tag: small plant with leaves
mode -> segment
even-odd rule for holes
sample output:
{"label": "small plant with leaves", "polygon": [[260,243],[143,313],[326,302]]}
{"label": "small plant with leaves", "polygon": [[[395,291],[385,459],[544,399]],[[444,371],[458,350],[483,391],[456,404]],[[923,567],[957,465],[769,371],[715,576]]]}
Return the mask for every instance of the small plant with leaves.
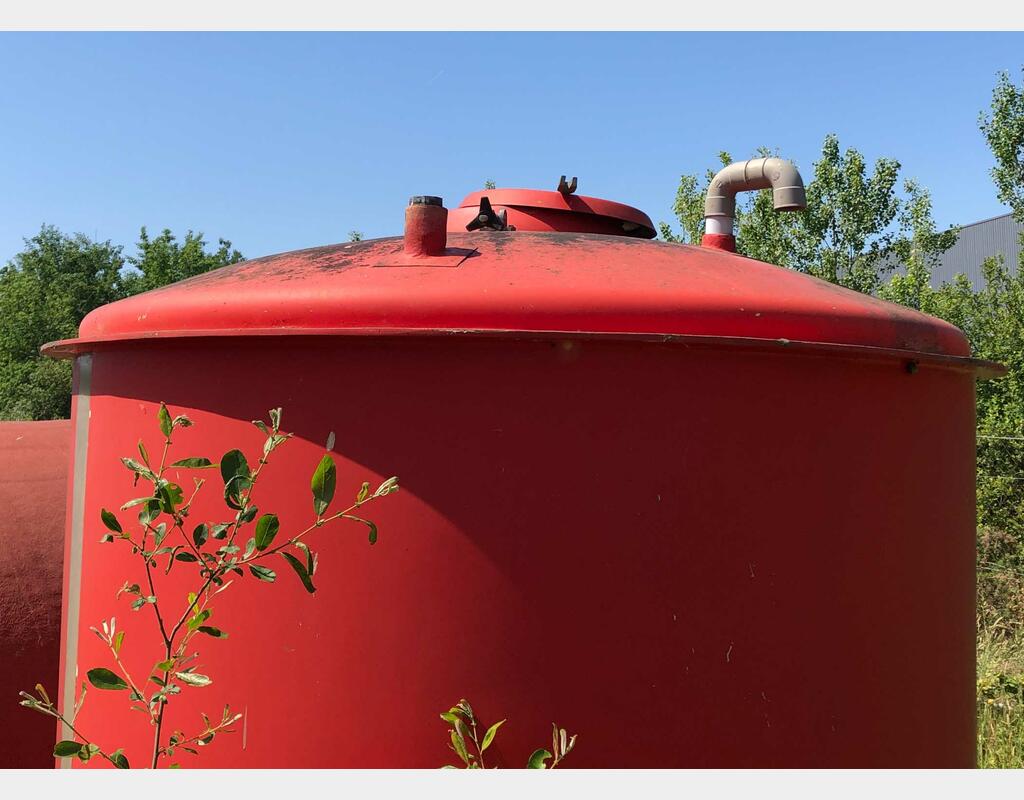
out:
{"label": "small plant with leaves", "polygon": [[[157,417],[163,442],[159,461],[152,459],[142,439],[138,444],[139,459],[123,458],[122,463],[133,474],[134,486],[143,480],[153,491],[127,501],[119,510],[137,509],[138,531],[127,530],[116,514],[104,508],[99,515],[105,530],[100,542],[126,547],[140,562],[140,580],[127,579],[116,594],[131,597],[130,608],[136,612],[150,608],[163,645],[142,682],[134,680],[122,658],[126,631],[118,629],[116,616],[90,629],[109,650],[110,665],[89,668],[73,710],[60,710],[40,683],[34,693],[21,692],[21,705],[62,721],[66,737],[53,750],[55,757],[76,757],[84,763],[98,756],[120,769],[130,767],[123,748],[110,749],[91,740],[75,724],[89,685],[98,690],[127,693],[131,709],[147,717],[154,731],[149,763],[155,769],[180,750],[194,755],[221,733],[230,733],[242,716],[225,706],[218,720],[202,714],[203,728],[189,734],[177,729],[167,732],[166,711],[178,694],[212,684],[211,677],[196,671],[197,645],[204,638],[227,639],[228,633],[212,621],[214,599],[247,576],[271,584],[278,578],[269,557],[280,556],[295,573],[306,591],[313,594],[318,559],[305,540],[308,535],[332,522],[346,520],[364,527],[371,545],[378,541],[377,525],[353,512],[398,490],[397,478],[389,478],[372,491],[368,482],[363,483],[350,506],[329,514],[336,487],[336,466],[330,454],[334,443],[333,433],[311,479],[314,520],[304,530],[282,537],[280,520],[275,513],[260,513],[253,496],[273,453],[293,436],[281,430],[281,408],[269,411],[269,421],[252,421],[266,438],[254,469],[241,450],[235,449],[225,453],[218,464],[205,457],[190,457],[167,463],[175,432],[194,424],[186,415],[173,416],[162,403]],[[223,500],[229,510],[228,521],[205,521],[186,531],[193,504],[205,481],[194,477],[194,487],[186,499],[184,488],[168,479],[169,471],[218,469],[223,482]],[[196,586],[175,607],[174,597],[163,594],[156,584],[176,566],[196,571]]]}
{"label": "small plant with leaves", "polygon": [[[439,715],[449,726],[450,749],[457,755],[466,769],[486,769],[485,753],[494,741],[498,730],[507,720],[503,719],[487,728],[481,737],[478,728],[478,722],[471,706],[466,699],[461,699],[458,704]],[[555,768],[568,754],[573,748],[577,739],[577,735],[567,736],[566,730],[552,723],[552,751],[540,747],[530,755],[526,767],[530,769]],[[448,764],[445,768],[458,768]],[[545,764],[549,760],[553,760],[550,765]]]}

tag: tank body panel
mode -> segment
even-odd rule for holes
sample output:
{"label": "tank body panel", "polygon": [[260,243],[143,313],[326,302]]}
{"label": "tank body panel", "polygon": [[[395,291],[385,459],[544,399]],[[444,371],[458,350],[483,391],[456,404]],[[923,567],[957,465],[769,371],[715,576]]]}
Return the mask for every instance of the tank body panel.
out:
{"label": "tank body panel", "polygon": [[52,751],[55,729],[52,719],[18,706],[18,691],[31,691],[40,682],[53,698],[57,697],[59,656],[61,644],[61,587],[71,426],[68,420],[42,421],[0,422],[0,652],[4,661],[0,669],[0,768],[45,768],[53,766]]}
{"label": "tank body panel", "polygon": [[[167,725],[190,732],[228,703],[247,717],[235,735],[220,736],[196,758],[180,755],[184,767],[433,767],[453,762],[440,712],[465,696],[485,723],[508,718],[489,754],[501,766],[522,766],[531,750],[549,743],[552,720],[580,736],[566,767],[971,767],[974,761],[974,374],[925,364],[911,375],[901,360],[740,351],[629,341],[291,337],[127,344],[93,354],[82,548],[77,650],[66,654],[81,673],[111,661],[89,627],[115,615],[126,636],[122,655],[133,674],[145,675],[159,650],[149,607],[134,613],[115,590],[140,576],[136,561],[119,543],[101,544],[100,507],[114,509],[138,494],[119,458],[134,455],[139,437],[158,449],[156,413],[161,400],[196,423],[176,435],[174,457],[209,456],[240,446],[255,462],[263,437],[249,422],[279,405],[295,438],[275,454],[254,502],[280,516],[283,535],[312,521],[309,476],[334,430],[339,505],[362,484],[398,474],[402,491],[364,509],[381,529],[372,548],[361,526],[324,528],[309,542],[320,555],[316,595],[308,595],[282,559],[274,586],[246,579],[217,598],[212,623],[229,632],[228,640],[203,640],[198,670],[214,678],[211,686],[187,690],[169,706]],[[124,746],[134,766],[145,764],[153,729],[118,693],[91,691],[79,720],[106,747]],[[208,472],[191,520],[229,520],[216,472]],[[175,567],[165,591],[184,606],[192,572]]]}

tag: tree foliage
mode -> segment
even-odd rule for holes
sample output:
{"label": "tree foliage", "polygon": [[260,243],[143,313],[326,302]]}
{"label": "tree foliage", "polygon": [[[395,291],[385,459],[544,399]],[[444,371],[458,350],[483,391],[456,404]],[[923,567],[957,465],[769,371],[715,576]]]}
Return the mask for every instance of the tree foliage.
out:
{"label": "tree foliage", "polygon": [[41,357],[38,350],[45,342],[74,337],[84,316],[101,305],[242,260],[242,255],[223,239],[216,250],[208,251],[202,235],[189,232],[180,243],[169,229],[152,239],[142,227],[135,254],[126,258],[121,247],[108,241],[96,242],[81,234],[69,235],[45,224],[37,235],[25,241],[25,248],[0,269],[0,419],[59,419],[70,414],[71,364]]}
{"label": "tree foliage", "polygon": [[[980,114],[979,125],[996,162],[991,172],[999,200],[1010,206],[1017,221],[1024,223],[1024,83],[1019,87],[1012,83],[1008,72],[1001,72],[998,77],[996,86],[993,92],[990,112]],[[1024,78],[1024,67],[1021,71]]]}
{"label": "tree foliage", "polygon": [[189,230],[180,243],[169,229],[164,229],[156,238],[150,238],[146,228],[142,227],[137,245],[137,254],[127,259],[132,268],[121,276],[120,286],[122,296],[129,296],[202,274],[210,270],[242,261],[244,256],[237,250],[233,249],[230,241],[219,239],[217,249],[209,252],[202,233],[196,234]]}
{"label": "tree foliage", "polygon": [[121,297],[120,272],[125,263],[120,248],[108,242],[94,242],[80,234],[69,236],[50,226],[43,226],[37,235],[26,241],[26,248],[0,269],[0,419],[53,419],[67,416],[70,408],[71,374],[69,364],[41,358],[37,349],[46,342],[75,336],[81,319],[92,309]]}

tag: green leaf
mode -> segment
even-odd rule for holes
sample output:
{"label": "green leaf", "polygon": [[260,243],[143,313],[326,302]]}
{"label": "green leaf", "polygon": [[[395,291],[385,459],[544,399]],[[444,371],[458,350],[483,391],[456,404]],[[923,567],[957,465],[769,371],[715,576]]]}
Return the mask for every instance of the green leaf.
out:
{"label": "green leaf", "polygon": [[274,582],[276,578],[276,574],[272,569],[257,565],[249,565],[250,573],[255,577],[260,580],[268,582]]}
{"label": "green leaf", "polygon": [[152,474],[151,470],[147,468],[144,464],[132,458],[122,457],[120,460],[125,467],[134,472],[148,475]]}
{"label": "green leaf", "polygon": [[166,672],[170,670],[174,665],[174,659],[171,659],[159,662],[154,666],[154,671]]}
{"label": "green leaf", "polygon": [[373,496],[376,497],[385,496],[394,492],[397,492],[399,488],[397,476],[392,476],[380,484]]}
{"label": "green leaf", "polygon": [[278,517],[274,514],[265,514],[257,521],[255,529],[255,546],[257,550],[263,551],[271,544],[279,529],[279,522]]}
{"label": "green leaf", "polygon": [[110,670],[105,668],[95,668],[87,671],[87,677],[90,683],[95,687],[99,689],[110,690],[121,690],[128,689],[127,683],[119,676]]}
{"label": "green leaf", "polygon": [[247,506],[238,517],[240,523],[247,523],[252,521],[256,516],[258,512],[258,508],[255,506]]}
{"label": "green leaf", "polygon": [[174,558],[178,561],[183,562],[197,562],[198,559],[193,553],[185,551],[187,552],[181,552],[176,554]]}
{"label": "green leaf", "polygon": [[170,465],[171,468],[185,468],[202,469],[216,467],[217,465],[212,462],[207,458],[203,457],[190,457],[175,462]]}
{"label": "green leaf", "polygon": [[336,484],[336,468],[333,460],[330,455],[324,455],[313,475],[311,485],[314,501],[314,510],[319,517],[325,512],[334,496]]}
{"label": "green leaf", "polygon": [[251,483],[248,478],[241,476],[234,476],[225,484],[224,493],[224,499],[229,508],[236,510],[242,510],[242,492],[251,487]]}
{"label": "green leaf", "polygon": [[197,628],[198,632],[208,635],[215,638],[228,638],[228,634],[220,629],[213,626],[202,625]]}
{"label": "green leaf", "polygon": [[[155,546],[159,548],[166,536],[168,531],[166,523],[161,523],[154,528],[154,540]],[[158,553],[154,553],[155,556]]]}
{"label": "green leaf", "polygon": [[270,435],[270,431],[265,423],[261,420],[252,420],[252,424],[258,428],[263,434],[268,436]]}
{"label": "green leaf", "polygon": [[364,481],[357,495],[356,502],[361,503],[366,500],[369,495],[369,490],[370,484]]}
{"label": "green leaf", "polygon": [[122,646],[125,635],[125,631],[118,631],[113,640],[112,645],[115,653],[119,653]]}
{"label": "green leaf", "polygon": [[470,761],[469,755],[463,738],[456,730],[451,730],[450,735],[453,748],[459,757],[468,765]]}
{"label": "green leaf", "polygon": [[317,557],[304,542],[300,541],[295,542],[295,546],[305,552],[307,559],[306,568],[309,575],[312,576],[315,574],[317,562]]}
{"label": "green leaf", "polygon": [[279,431],[282,409],[280,408],[268,410],[268,415],[271,421],[273,429],[275,433]]}
{"label": "green leaf", "polygon": [[53,750],[54,757],[68,757],[77,755],[83,746],[81,743],[70,740],[62,740],[56,744]]}
{"label": "green leaf", "polygon": [[174,514],[177,506],[181,503],[184,498],[183,491],[179,485],[169,482],[157,489],[157,494],[160,504],[161,509],[168,514]]}
{"label": "green leaf", "polygon": [[99,746],[91,743],[87,745],[83,745],[77,754],[78,758],[84,763],[87,763],[93,755],[97,754],[100,750]]}
{"label": "green leaf", "polygon": [[201,687],[212,684],[212,680],[207,676],[192,672],[176,672],[175,675],[181,682],[190,686]]}
{"label": "green leaf", "polygon": [[316,589],[312,582],[312,579],[305,566],[299,560],[289,553],[281,552],[282,557],[284,557],[293,568],[298,575],[308,593],[314,593]]}
{"label": "green leaf", "polygon": [[545,769],[546,767],[544,762],[552,757],[551,753],[544,749],[536,749],[531,755],[528,761],[527,768],[530,769]]}
{"label": "green leaf", "polygon": [[129,769],[130,767],[128,760],[120,748],[110,755],[110,759],[116,768],[121,769]]}
{"label": "green leaf", "polygon": [[228,529],[231,527],[231,523],[220,523],[213,526],[210,530],[210,536],[215,539],[222,539],[226,538]]}
{"label": "green leaf", "polygon": [[129,458],[120,458],[121,462],[130,470],[134,472],[139,473],[148,478],[152,478],[155,477],[151,470],[141,463]]}
{"label": "green leaf", "polygon": [[208,539],[210,531],[208,526],[204,523],[197,526],[194,530],[192,536],[194,542],[197,548],[202,547]]}
{"label": "green leaf", "polygon": [[109,533],[103,535],[99,541],[102,543],[106,543],[114,541],[113,535]]}
{"label": "green leaf", "polygon": [[371,545],[375,544],[378,539],[378,529],[374,522],[352,515],[345,514],[344,518],[359,522],[367,526],[369,530],[368,536],[368,540]]}
{"label": "green leaf", "polygon": [[159,499],[155,498],[150,498],[139,513],[138,517],[141,524],[147,525],[159,516],[161,512],[161,503]]}
{"label": "green leaf", "polygon": [[187,626],[190,630],[194,630],[203,625],[212,613],[209,609],[205,609],[197,614],[188,621]]}
{"label": "green leaf", "polygon": [[165,438],[170,437],[173,428],[172,419],[165,404],[161,403],[158,414],[159,427]]}
{"label": "green leaf", "polygon": [[122,533],[123,529],[114,514],[104,508],[101,508],[101,519],[106,528],[117,533]]}
{"label": "green leaf", "polygon": [[132,507],[143,503],[147,503],[153,499],[152,495],[133,499],[127,502],[121,506],[120,510],[126,510]]}
{"label": "green leaf", "polygon": [[506,720],[504,719],[489,727],[484,736],[481,745],[481,752],[485,751],[489,746],[493,740],[498,729]]}
{"label": "green leaf", "polygon": [[234,449],[225,454],[222,458],[220,464],[220,470],[223,479],[226,485],[232,478],[241,477],[247,479],[251,477],[250,470],[244,455],[240,450]]}
{"label": "green leaf", "polygon": [[444,712],[440,714],[441,718],[453,726],[457,726],[459,719],[456,715],[450,712]]}

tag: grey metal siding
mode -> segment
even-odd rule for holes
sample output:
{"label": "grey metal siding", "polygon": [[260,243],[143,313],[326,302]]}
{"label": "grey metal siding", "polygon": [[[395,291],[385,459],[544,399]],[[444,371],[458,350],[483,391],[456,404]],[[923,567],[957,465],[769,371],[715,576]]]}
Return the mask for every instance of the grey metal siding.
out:
{"label": "grey metal siding", "polygon": [[957,243],[942,255],[932,275],[932,285],[936,287],[951,281],[959,273],[965,273],[977,290],[984,285],[980,264],[987,258],[1001,253],[1012,274],[1017,274],[1021,247],[1020,239],[1024,226],[1014,221],[1011,214],[1007,214],[961,227]]}

